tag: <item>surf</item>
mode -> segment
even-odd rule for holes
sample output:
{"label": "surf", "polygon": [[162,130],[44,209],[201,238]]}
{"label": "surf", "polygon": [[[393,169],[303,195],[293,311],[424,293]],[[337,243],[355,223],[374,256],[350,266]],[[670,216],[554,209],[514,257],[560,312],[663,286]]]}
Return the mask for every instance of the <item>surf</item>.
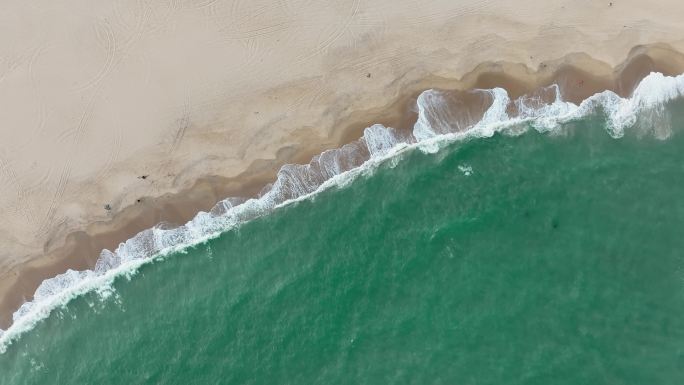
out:
{"label": "surf", "polygon": [[535,95],[525,96],[512,100],[503,88],[468,91],[486,104],[482,112],[476,109],[467,117],[449,99],[449,91],[425,90],[418,98],[416,105],[418,117],[410,133],[377,124],[366,128],[361,138],[340,148],[326,151],[316,156],[307,165],[286,165],[281,168],[274,183],[264,188],[257,198],[246,200],[228,198],[218,202],[210,212],[200,212],[190,222],[178,227],[161,224],[138,234],[120,245],[113,251],[103,249],[93,270],[76,271],[71,270],[44,281],[36,291],[32,301],[26,302],[14,313],[12,325],[6,331],[0,331],[0,352],[5,352],[10,344],[51,314],[57,308],[65,306],[74,298],[95,291],[104,299],[112,294],[112,284],[117,277],[125,276],[132,277],[142,265],[164,258],[170,254],[207,241],[256,218],[266,215],[281,207],[315,196],[321,192],[334,187],[344,187],[361,175],[371,175],[380,164],[399,161],[406,152],[415,150],[433,154],[452,142],[491,137],[496,134],[519,135],[529,127],[545,133],[556,133],[562,125],[593,114],[601,113],[605,114],[608,133],[615,138],[621,138],[627,129],[638,124],[643,135],[649,134],[659,139],[667,139],[671,134],[664,106],[684,93],[684,75],[670,77],[657,73],[651,73],[640,82],[629,98],[623,98],[611,91],[604,91],[587,98],[579,104],[563,101],[559,86],[552,86]]}

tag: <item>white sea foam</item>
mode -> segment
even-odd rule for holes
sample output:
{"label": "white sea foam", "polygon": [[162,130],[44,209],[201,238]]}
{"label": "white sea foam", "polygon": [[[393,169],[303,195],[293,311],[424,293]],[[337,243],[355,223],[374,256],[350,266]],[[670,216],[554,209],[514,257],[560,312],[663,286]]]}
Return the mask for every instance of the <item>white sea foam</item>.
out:
{"label": "white sea foam", "polygon": [[[669,121],[663,117],[665,103],[684,95],[684,75],[668,77],[658,73],[650,73],[635,89],[631,98],[622,98],[609,90],[593,95],[578,105],[562,100],[558,87],[551,86],[556,98],[550,104],[534,97],[521,98],[512,102],[504,89],[476,90],[491,98],[491,104],[477,123],[466,126],[460,118],[458,109],[449,104],[442,91],[426,90],[417,99],[418,117],[411,134],[402,134],[394,129],[377,124],[366,128],[361,139],[337,149],[323,152],[306,165],[286,165],[281,168],[274,183],[266,188],[259,197],[247,200],[231,198],[218,202],[210,212],[201,212],[185,225],[175,228],[160,225],[143,231],[119,245],[115,251],[103,250],[93,270],[79,271],[71,270],[43,282],[36,291],[32,301],[24,303],[13,315],[13,323],[6,331],[0,330],[0,353],[4,353],[10,343],[58,308],[65,306],[70,300],[93,290],[103,297],[111,295],[115,278],[124,275],[133,276],[140,266],[174,252],[205,241],[250,220],[271,212],[279,207],[308,198],[333,186],[345,186],[360,175],[367,175],[389,159],[396,161],[405,152],[413,149],[433,153],[449,143],[469,138],[490,137],[497,132],[520,133],[512,127],[520,127],[523,122],[540,131],[554,131],[563,123],[584,117],[600,110],[606,114],[608,130],[612,137],[621,137],[626,129],[638,122],[657,138],[667,138],[670,134]],[[473,169],[465,168],[461,172],[471,173]]]}
{"label": "white sea foam", "polygon": [[466,176],[471,176],[473,171],[471,166],[467,165],[458,165],[458,169]]}

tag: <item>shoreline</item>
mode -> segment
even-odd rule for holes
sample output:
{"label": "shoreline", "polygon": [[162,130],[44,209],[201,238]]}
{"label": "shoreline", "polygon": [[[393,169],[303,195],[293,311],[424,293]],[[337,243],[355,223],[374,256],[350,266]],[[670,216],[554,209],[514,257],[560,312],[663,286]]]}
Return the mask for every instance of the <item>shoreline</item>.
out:
{"label": "shoreline", "polygon": [[281,147],[274,159],[254,161],[241,173],[233,177],[211,175],[198,177],[191,187],[158,197],[142,196],[139,204],[125,205],[114,213],[110,220],[94,222],[79,231],[70,232],[60,241],[59,236],[53,238],[44,246],[45,253],[36,255],[0,274],[0,328],[6,328],[11,322],[11,315],[23,302],[31,298],[35,290],[42,281],[70,269],[79,270],[93,267],[102,249],[114,249],[120,243],[161,222],[169,222],[179,225],[189,221],[198,211],[207,211],[219,200],[232,196],[247,198],[256,196],[268,183],[272,182],[281,166],[288,163],[305,164],[314,156],[327,149],[337,148],[360,138],[365,128],[377,123],[403,130],[411,129],[417,115],[412,108],[418,95],[426,89],[448,90],[456,93],[476,88],[502,87],[508,91],[512,99],[530,93],[554,83],[558,84],[565,100],[577,103],[600,91],[611,90],[622,96],[628,96],[636,84],[651,71],[661,72],[666,75],[676,75],[684,72],[684,55],[662,43],[649,46],[637,46],[630,51],[626,60],[614,67],[583,54],[571,54],[557,60],[542,62],[536,70],[529,69],[526,65],[501,62],[482,63],[459,79],[451,79],[433,76],[405,84],[403,92],[384,106],[365,111],[348,111],[335,125],[331,136],[322,140]]}

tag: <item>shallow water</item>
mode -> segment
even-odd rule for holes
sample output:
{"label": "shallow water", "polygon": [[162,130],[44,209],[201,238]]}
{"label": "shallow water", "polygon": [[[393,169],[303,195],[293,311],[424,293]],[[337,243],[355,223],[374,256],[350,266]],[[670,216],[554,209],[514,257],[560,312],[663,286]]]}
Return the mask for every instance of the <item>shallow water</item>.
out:
{"label": "shallow water", "polygon": [[555,135],[532,130],[517,136],[498,134],[450,145],[431,155],[411,150],[343,188],[334,188],[244,224],[212,240],[143,267],[133,279],[120,278],[114,283],[115,294],[103,300],[95,292],[75,299],[11,345],[0,358],[0,384],[250,383],[254,384],[357,383],[559,384],[672,384],[684,380],[684,236],[684,145],[682,105],[668,107],[673,131],[666,141],[639,134],[638,126],[617,140],[608,135],[604,117],[595,115],[564,125]]}

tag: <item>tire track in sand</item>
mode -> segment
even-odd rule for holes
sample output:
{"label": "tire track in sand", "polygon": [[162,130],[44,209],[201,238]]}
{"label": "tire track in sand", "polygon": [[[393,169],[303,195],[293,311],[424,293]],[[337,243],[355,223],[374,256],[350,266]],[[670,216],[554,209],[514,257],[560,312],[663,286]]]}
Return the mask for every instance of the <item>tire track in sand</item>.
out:
{"label": "tire track in sand", "polygon": [[208,1],[201,2],[192,6],[193,9],[200,10],[204,8],[210,7],[212,6],[220,0],[206,0]]}
{"label": "tire track in sand", "polygon": [[336,29],[327,36],[322,43],[317,46],[313,51],[308,54],[299,57],[295,60],[299,62],[303,61],[307,61],[314,57],[321,55],[324,51],[337,41],[348,29],[354,19],[359,12],[361,0],[355,0],[350,9],[350,13],[340,27]]}
{"label": "tire track in sand", "polygon": [[145,32],[145,25],[150,19],[152,12],[152,8],[141,0],[139,0],[137,8],[138,8],[137,17],[133,26],[126,22],[126,18],[123,11],[126,7],[120,5],[121,1],[118,1],[114,12],[116,24],[120,25],[120,30],[128,31],[132,31],[129,35],[122,40],[119,44],[117,44],[119,52],[123,52],[131,48],[136,42],[141,40]]}
{"label": "tire track in sand", "polygon": [[185,135],[187,129],[190,125],[190,103],[187,98],[183,106],[182,113],[181,117],[177,121],[177,128],[174,135],[170,149],[170,153],[174,153],[177,149],[182,141]]}
{"label": "tire track in sand", "polygon": [[105,20],[103,20],[95,23],[95,35],[99,41],[104,45],[106,58],[104,64],[95,76],[85,83],[72,89],[71,92],[77,93],[78,92],[82,92],[98,85],[111,70],[114,66],[115,59],[115,55],[117,48],[117,44],[115,36],[110,24]]}
{"label": "tire track in sand", "polygon": [[18,214],[23,216],[29,223],[35,223],[35,219],[36,215],[34,206],[26,203],[28,195],[27,190],[21,181],[14,169],[7,160],[0,156],[0,182],[6,186],[14,186],[16,195],[16,205],[13,210]]}
{"label": "tire track in sand", "polygon": [[191,116],[190,101],[186,98],[181,111],[180,117],[175,120],[175,130],[168,149],[166,158],[163,163],[159,167],[157,173],[160,177],[164,177],[168,175],[172,175],[172,166],[174,159],[174,154],[180,146],[185,136],[188,129],[191,125]]}
{"label": "tire track in sand", "polygon": [[292,27],[292,21],[288,19],[280,21],[276,20],[267,25],[259,25],[260,18],[269,19],[275,18],[267,13],[274,11],[272,6],[268,5],[253,6],[248,9],[244,7],[243,0],[235,0],[231,2],[230,7],[223,12],[225,16],[221,16],[216,10],[215,7],[211,7],[212,11],[210,16],[218,29],[223,35],[213,41],[219,42],[226,41],[238,41],[257,38],[282,32]]}
{"label": "tire track in sand", "polygon": [[105,160],[104,164],[93,178],[94,182],[89,184],[89,191],[98,191],[102,181],[107,179],[107,175],[117,162],[119,160],[123,142],[124,132],[123,128],[121,124],[117,124],[117,128],[114,130],[112,139],[107,147],[109,149],[107,158]]}
{"label": "tire track in sand", "polygon": [[[57,209],[57,207],[62,200],[72,172],[73,164],[73,160],[81,141],[84,131],[88,124],[92,116],[94,106],[96,97],[99,93],[99,88],[94,95],[92,95],[85,108],[76,127],[68,132],[73,133],[73,139],[70,146],[68,146],[68,151],[65,163],[61,170],[58,182],[47,209],[38,227],[34,232],[34,236],[40,237],[47,234],[52,227]],[[66,138],[66,135],[60,136]]]}
{"label": "tire track in sand", "polygon": [[38,228],[34,232],[34,237],[43,238],[43,235],[46,235],[52,226],[56,212],[57,206],[63,195],[66,189],[71,172],[71,160],[69,159],[62,169],[56,188],[49,205]]}
{"label": "tire track in sand", "polygon": [[39,120],[35,130],[38,135],[41,135],[44,131],[45,126],[47,122],[47,108],[44,99],[39,91],[39,83],[35,75],[34,66],[40,55],[45,51],[46,47],[38,47],[31,57],[28,66],[28,72],[29,80],[33,89],[34,93],[38,106],[38,112]]}

